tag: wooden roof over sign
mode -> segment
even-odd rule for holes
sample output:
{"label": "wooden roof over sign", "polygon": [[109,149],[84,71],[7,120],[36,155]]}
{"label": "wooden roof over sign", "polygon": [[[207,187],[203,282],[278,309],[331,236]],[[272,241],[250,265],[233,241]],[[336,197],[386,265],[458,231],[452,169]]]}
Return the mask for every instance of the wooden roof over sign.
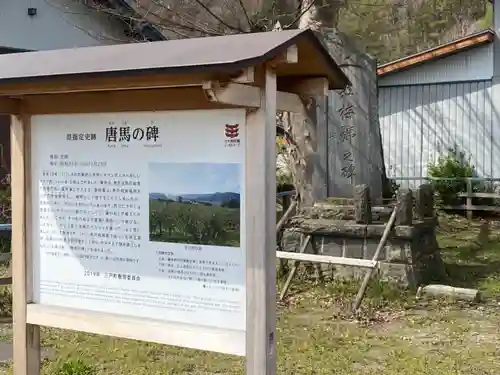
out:
{"label": "wooden roof over sign", "polygon": [[212,37],[140,43],[22,53],[0,56],[0,94],[7,95],[9,90],[1,90],[5,85],[10,86],[18,84],[32,84],[49,80],[54,83],[59,79],[70,79],[107,77],[107,78],[131,76],[192,74],[205,72],[224,73],[262,64],[269,62],[285,52],[287,48],[293,45],[297,46],[298,58],[297,63],[276,65],[276,73],[279,85],[280,80],[313,78],[318,77],[327,78],[330,90],[343,88],[350,82],[331,56],[316,34],[311,29],[305,29]]}

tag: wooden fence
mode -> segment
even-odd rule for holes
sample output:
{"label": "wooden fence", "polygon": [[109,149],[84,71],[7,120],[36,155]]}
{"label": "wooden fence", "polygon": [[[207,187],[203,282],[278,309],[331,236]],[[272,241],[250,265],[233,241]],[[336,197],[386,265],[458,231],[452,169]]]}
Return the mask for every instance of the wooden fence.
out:
{"label": "wooden fence", "polygon": [[[458,193],[457,197],[465,200],[465,204],[453,205],[438,205],[437,208],[448,210],[463,210],[467,212],[468,219],[471,219],[474,211],[491,212],[500,213],[500,178],[467,177],[459,178],[447,178],[425,177],[393,177],[391,179],[397,182],[412,182],[416,181],[426,183],[433,181],[445,181],[453,182],[464,181],[466,184],[466,192]],[[498,184],[498,192],[475,192],[473,184],[474,182],[485,183]],[[478,198],[498,200],[499,204],[485,205],[479,205],[473,204],[473,198]]]}
{"label": "wooden fence", "polygon": [[[466,205],[452,206],[449,208],[454,209],[463,209],[467,211],[467,215],[468,219],[472,218],[473,211],[500,212],[500,206],[494,205],[475,205],[471,202],[473,198],[481,198],[500,199],[500,193],[477,192],[473,192],[473,179],[470,178],[466,180],[467,186],[467,193],[459,193],[457,197],[466,198]],[[448,208],[448,206],[444,206],[443,208]]]}

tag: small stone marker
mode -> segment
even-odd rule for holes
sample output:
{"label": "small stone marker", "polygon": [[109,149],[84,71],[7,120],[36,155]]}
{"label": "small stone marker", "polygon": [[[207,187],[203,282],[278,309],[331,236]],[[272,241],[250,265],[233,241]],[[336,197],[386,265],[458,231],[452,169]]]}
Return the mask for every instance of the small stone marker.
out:
{"label": "small stone marker", "polygon": [[354,200],[355,218],[356,223],[361,224],[370,224],[372,220],[371,204],[370,193],[370,188],[365,184],[355,186]]}
{"label": "small stone marker", "polygon": [[395,225],[412,225],[413,205],[413,200],[412,191],[409,189],[400,189],[397,194],[397,202],[396,221]]}
{"label": "small stone marker", "polygon": [[416,211],[418,218],[421,219],[432,217],[434,213],[433,211],[434,207],[433,189],[430,184],[423,184],[418,187],[416,194],[416,202],[415,200]]}

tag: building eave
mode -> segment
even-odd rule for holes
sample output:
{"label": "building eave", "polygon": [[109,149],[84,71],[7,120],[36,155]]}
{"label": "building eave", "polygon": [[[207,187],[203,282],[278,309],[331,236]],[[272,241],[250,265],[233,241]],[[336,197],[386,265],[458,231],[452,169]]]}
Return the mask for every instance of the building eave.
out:
{"label": "building eave", "polygon": [[487,29],[467,36],[441,45],[388,63],[377,66],[377,74],[379,77],[409,69],[428,62],[434,61],[486,44],[494,42],[495,32],[489,29]]}

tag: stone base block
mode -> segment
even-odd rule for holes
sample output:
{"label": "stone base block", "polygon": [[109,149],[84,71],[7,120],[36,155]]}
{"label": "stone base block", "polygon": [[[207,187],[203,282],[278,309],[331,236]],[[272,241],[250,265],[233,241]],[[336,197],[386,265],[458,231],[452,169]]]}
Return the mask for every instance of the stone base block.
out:
{"label": "stone base block", "polygon": [[[428,231],[420,232],[418,236],[406,239],[396,236],[390,237],[379,256],[380,265],[377,271],[379,278],[384,281],[393,282],[406,287],[415,288],[422,283],[439,280],[443,274],[443,269],[434,231],[431,227]],[[340,257],[363,259],[372,259],[379,244],[380,238],[369,236],[364,238],[343,236],[337,233],[330,235],[313,235],[313,239],[319,254]],[[325,276],[346,279],[358,279],[364,276],[366,269],[356,267],[322,264],[320,268]],[[300,248],[301,233],[290,229],[284,232],[282,240],[282,251],[298,252]],[[312,253],[312,245],[306,249],[306,253]],[[307,270],[313,270],[317,267],[306,267]]]}

